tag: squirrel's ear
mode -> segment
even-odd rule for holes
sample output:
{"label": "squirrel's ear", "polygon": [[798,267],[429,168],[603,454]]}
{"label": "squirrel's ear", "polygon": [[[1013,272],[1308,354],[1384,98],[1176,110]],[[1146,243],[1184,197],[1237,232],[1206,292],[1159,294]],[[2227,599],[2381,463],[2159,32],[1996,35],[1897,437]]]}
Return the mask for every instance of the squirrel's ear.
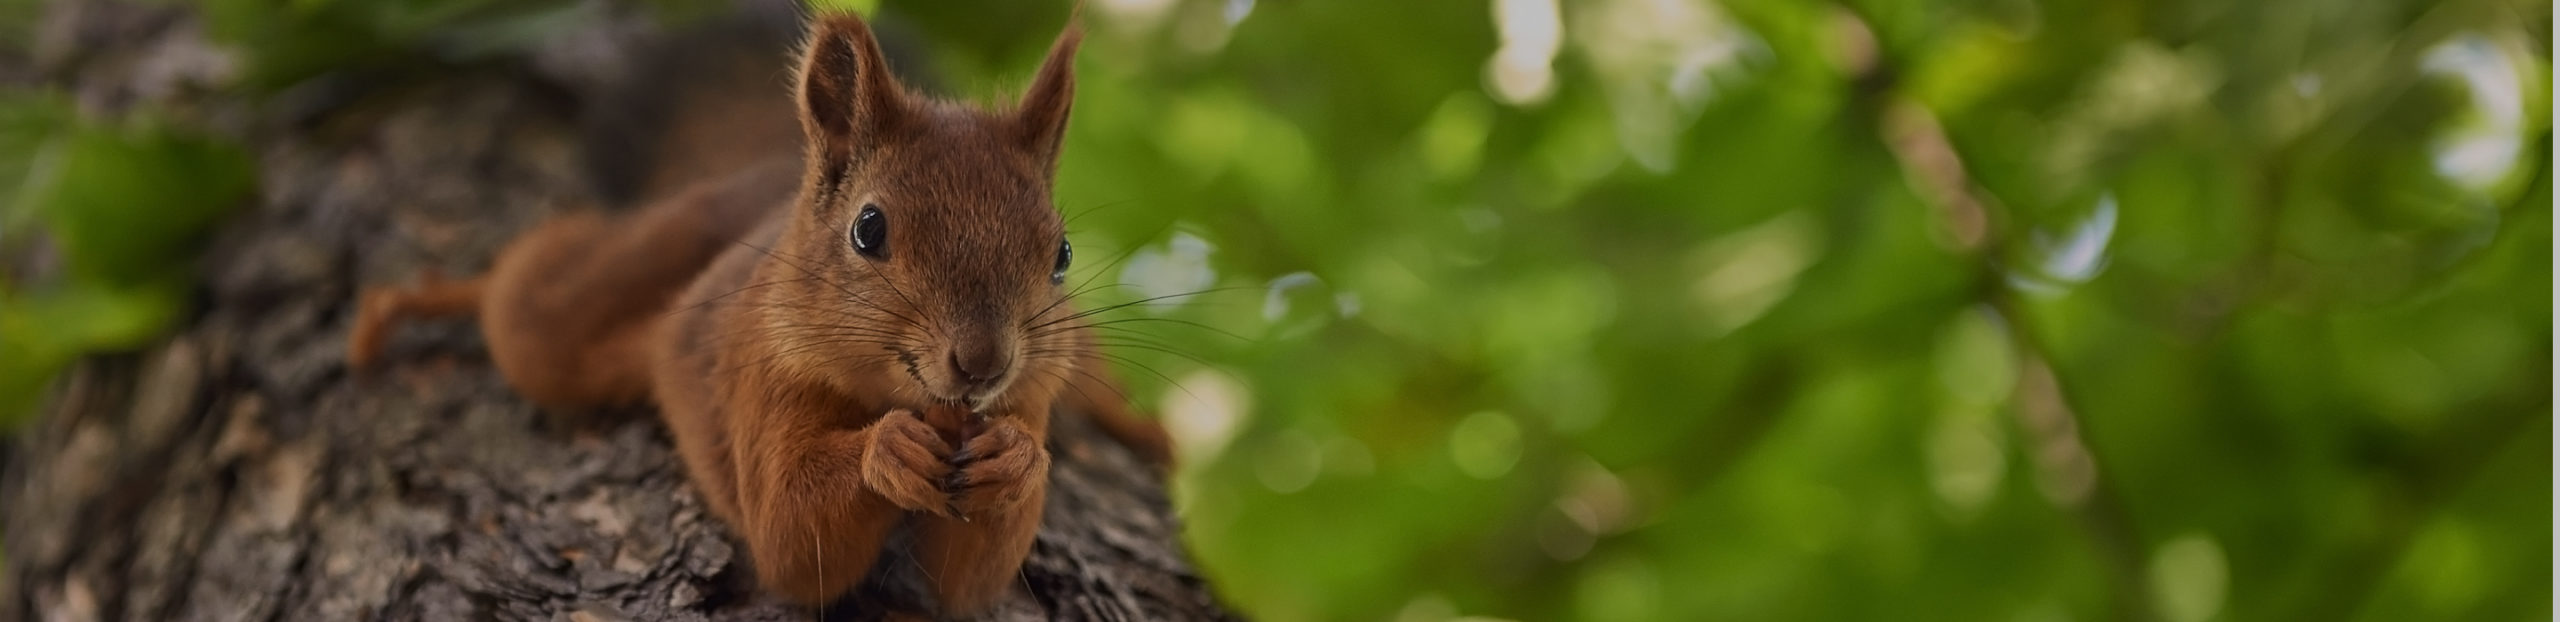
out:
{"label": "squirrel's ear", "polygon": [[890,72],[872,31],[860,17],[850,13],[821,14],[814,23],[800,67],[796,91],[800,113],[813,153],[822,165],[839,166],[877,141],[882,129],[896,122],[905,113],[902,89]]}
{"label": "squirrel's ear", "polygon": [[1082,37],[1081,27],[1071,24],[1057,39],[1020,103],[1014,118],[1020,143],[1028,152],[1049,162],[1053,167],[1060,152],[1073,97],[1073,62]]}

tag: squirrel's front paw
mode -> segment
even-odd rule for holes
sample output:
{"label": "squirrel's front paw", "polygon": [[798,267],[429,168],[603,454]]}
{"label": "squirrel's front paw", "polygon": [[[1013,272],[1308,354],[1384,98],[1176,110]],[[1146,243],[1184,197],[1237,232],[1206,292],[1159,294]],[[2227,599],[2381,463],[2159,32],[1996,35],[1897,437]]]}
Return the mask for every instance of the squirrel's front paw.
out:
{"label": "squirrel's front paw", "polygon": [[986,430],[965,442],[953,461],[960,469],[954,476],[950,491],[962,516],[971,519],[984,519],[1017,511],[1045,481],[1051,462],[1046,447],[1017,421],[1009,417],[999,417],[992,420]]}
{"label": "squirrel's front paw", "polygon": [[938,484],[949,476],[952,468],[948,459],[952,451],[933,429],[905,410],[889,412],[871,425],[871,445],[862,457],[861,476],[865,486],[900,508],[947,516],[951,510],[949,499]]}

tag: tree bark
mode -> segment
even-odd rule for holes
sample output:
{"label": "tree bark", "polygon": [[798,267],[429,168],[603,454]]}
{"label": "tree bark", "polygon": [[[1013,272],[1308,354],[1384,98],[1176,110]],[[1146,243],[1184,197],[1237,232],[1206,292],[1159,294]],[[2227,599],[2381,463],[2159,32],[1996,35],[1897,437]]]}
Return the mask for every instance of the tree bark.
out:
{"label": "tree bark", "polygon": [[[259,105],[218,98],[184,103],[211,119],[233,118],[261,164],[261,193],[216,233],[200,265],[199,311],[172,338],[144,352],[88,359],[61,379],[47,409],[0,453],[0,620],[183,619],[569,619],[805,619],[814,613],[755,592],[742,549],[690,489],[662,425],[645,410],[575,421],[541,413],[513,395],[487,362],[476,330],[467,323],[432,323],[403,330],[378,369],[358,373],[344,364],[345,332],[358,286],[402,282],[428,270],[475,274],[511,234],[560,209],[591,203],[577,96],[526,63],[498,65],[385,90],[288,92]],[[1229,619],[1185,554],[1160,476],[1074,417],[1060,418],[1046,519],[1015,594],[986,619]],[[146,56],[200,40],[184,15],[140,20],[130,13],[173,9],[57,2],[46,29],[69,28],[115,50],[54,67],[81,101],[155,101]],[[855,602],[826,617],[868,617]],[[61,17],[81,5],[94,15]]]}

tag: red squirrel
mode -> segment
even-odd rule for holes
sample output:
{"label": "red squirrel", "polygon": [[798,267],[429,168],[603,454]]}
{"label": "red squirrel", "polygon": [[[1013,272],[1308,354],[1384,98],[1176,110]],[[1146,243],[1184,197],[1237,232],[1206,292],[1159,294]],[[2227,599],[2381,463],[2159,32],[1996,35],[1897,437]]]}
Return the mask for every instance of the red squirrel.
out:
{"label": "red squirrel", "polygon": [[929,585],[928,614],[957,617],[981,611],[1004,595],[1029,551],[1042,514],[1050,459],[1046,444],[1053,405],[1092,416],[1099,427],[1159,466],[1170,460],[1165,432],[1124,404],[1063,284],[1073,254],[1050,196],[1073,93],[1072,59],[1082,35],[1072,25],[1061,34],[1017,106],[997,112],[910,94],[890,72],[870,28],[855,14],[818,15],[799,59],[795,93],[805,153],[754,165],[615,217],[587,214],[558,217],[516,238],[481,278],[364,292],[350,336],[350,363],[360,367],[377,356],[388,332],[405,319],[477,314],[494,364],[520,394],[546,407],[568,409],[652,401],[670,429],[693,485],[745,543],[761,586],[795,602],[822,605],[861,583],[886,546],[907,547]]}

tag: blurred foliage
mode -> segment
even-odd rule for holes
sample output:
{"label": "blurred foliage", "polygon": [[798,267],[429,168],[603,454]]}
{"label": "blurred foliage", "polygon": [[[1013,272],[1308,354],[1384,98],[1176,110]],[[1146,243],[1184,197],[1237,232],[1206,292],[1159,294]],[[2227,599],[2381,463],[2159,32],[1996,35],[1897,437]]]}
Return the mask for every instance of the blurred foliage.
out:
{"label": "blurred foliage", "polygon": [[[1202,563],[1243,610],[1265,619],[2360,619],[2524,619],[2550,616],[2549,4],[2499,1],[1852,2],[1636,0],[1421,2],[1094,1],[1059,196],[1110,300],[1145,300],[1108,331],[1142,400],[1168,415],[1189,456],[1178,491]],[[1020,84],[1064,13],[999,12],[986,2],[885,2],[887,22],[927,33],[946,81],[983,100]],[[1243,338],[1138,317],[1203,323]]]}
{"label": "blurred foliage", "polygon": [[252,161],[238,147],[145,115],[110,123],[79,119],[65,99],[49,93],[0,94],[0,202],[0,253],[22,257],[39,239],[60,267],[57,274],[0,274],[0,430],[32,411],[51,378],[82,354],[142,347],[166,330],[182,311],[188,293],[193,242],[219,215],[248,196],[255,178]]}
{"label": "blurred foliage", "polygon": [[[1200,561],[1238,607],[1262,619],[1815,619],[2502,620],[2551,616],[2550,5],[2536,0],[2097,1],[1495,0],[1471,2],[1087,0],[1077,108],[1058,193],[1096,302],[1126,302],[1104,330],[1138,400],[1165,414],[1186,455],[1177,493]],[[216,38],[247,52],[243,85],[278,89],[337,69],[476,57],[522,45],[589,4],[468,0],[203,0]],[[852,0],[928,44],[933,81],[983,101],[1020,85],[1068,13],[1067,3]],[[187,158],[134,150],[178,140],[118,126],[43,132],[65,166],[121,152],[145,171]],[[48,304],[0,304],[0,338],[70,317],[108,320],[117,291],[64,288]],[[74,193],[62,205],[136,206],[178,199]]]}

